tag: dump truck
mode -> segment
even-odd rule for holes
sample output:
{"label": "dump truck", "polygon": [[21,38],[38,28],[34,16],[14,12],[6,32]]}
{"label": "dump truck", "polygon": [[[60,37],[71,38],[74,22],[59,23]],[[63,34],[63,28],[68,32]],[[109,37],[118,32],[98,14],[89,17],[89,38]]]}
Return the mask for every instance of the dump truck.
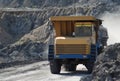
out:
{"label": "dump truck", "polygon": [[63,65],[64,66],[66,71],[76,71],[76,67],[78,64],[82,64],[85,65],[88,70],[89,73],[91,73],[93,69],[94,63],[98,54],[99,49],[102,48],[99,46],[101,46],[98,39],[99,37],[98,33],[100,24],[99,22],[100,20],[92,16],[54,16],[50,18],[50,26],[54,31],[53,42],[54,43],[49,45],[49,49],[48,58],[50,63],[50,67],[51,73],[55,74],[59,74],[61,70],[61,66]]}

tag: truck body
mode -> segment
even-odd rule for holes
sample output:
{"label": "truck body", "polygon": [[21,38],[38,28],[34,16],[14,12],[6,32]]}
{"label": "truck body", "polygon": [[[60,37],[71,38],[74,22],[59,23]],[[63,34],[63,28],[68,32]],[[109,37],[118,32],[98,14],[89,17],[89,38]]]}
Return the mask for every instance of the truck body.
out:
{"label": "truck body", "polygon": [[98,32],[100,24],[99,23],[99,19],[94,18],[96,17],[88,16],[55,16],[50,18],[51,24],[50,26],[54,29],[55,35],[54,33],[53,44],[51,45],[49,45],[49,51],[48,58],[50,63],[50,67],[51,73],[55,74],[59,74],[61,69],[62,64],[64,66],[66,71],[75,71],[78,64],[84,64],[88,70],[89,73],[91,73],[93,68],[96,57],[98,54],[99,48],[100,50],[100,45],[98,39]]}

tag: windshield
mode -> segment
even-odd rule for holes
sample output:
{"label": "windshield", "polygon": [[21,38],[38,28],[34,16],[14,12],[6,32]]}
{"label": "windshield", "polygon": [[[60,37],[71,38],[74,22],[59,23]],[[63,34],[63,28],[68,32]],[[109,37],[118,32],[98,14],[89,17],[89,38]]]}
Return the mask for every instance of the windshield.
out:
{"label": "windshield", "polygon": [[81,37],[92,36],[92,27],[85,26],[81,26],[79,27],[75,27],[75,36],[77,37]]}

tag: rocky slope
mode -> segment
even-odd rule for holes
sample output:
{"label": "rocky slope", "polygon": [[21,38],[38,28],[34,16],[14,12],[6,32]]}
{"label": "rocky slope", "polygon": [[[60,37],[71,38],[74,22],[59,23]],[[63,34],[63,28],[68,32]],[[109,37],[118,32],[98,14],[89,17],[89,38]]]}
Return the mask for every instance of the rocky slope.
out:
{"label": "rocky slope", "polygon": [[102,81],[119,81],[120,79],[120,44],[113,44],[115,45],[111,45],[100,55],[99,55],[95,64],[95,67],[93,73],[93,81],[97,81],[95,80]]}
{"label": "rocky slope", "polygon": [[92,76],[87,77],[80,81],[119,81],[120,79],[120,45],[118,42],[117,44],[111,45],[106,48],[104,52],[100,54],[97,58],[97,62],[96,60],[95,65],[92,75]]}
{"label": "rocky slope", "polygon": [[8,1],[4,0],[0,0],[0,7],[3,8],[23,8],[27,7],[32,8],[40,8],[55,7],[61,7],[70,6],[74,3],[76,3],[81,6],[86,6],[84,5],[89,6],[94,6],[100,4],[104,4],[102,5],[106,6],[110,8],[112,4],[112,6],[116,6],[120,4],[119,0],[73,0],[75,1],[71,0],[6,0]]}
{"label": "rocky slope", "polygon": [[3,46],[2,45],[3,43],[6,44],[10,43],[10,40],[12,40],[12,36],[6,32],[3,28],[0,27],[0,36],[1,34],[0,39],[0,50]]}
{"label": "rocky slope", "polygon": [[[67,6],[73,4],[73,0],[10,0],[4,1],[6,0],[0,0],[0,7],[4,7],[2,8],[6,7],[10,7],[8,8],[13,7],[11,8],[15,7],[14,8],[24,7],[22,8],[27,7],[36,8],[47,7],[51,6],[54,7],[58,6],[56,7],[63,6]],[[75,0],[77,2],[80,0]]]}
{"label": "rocky slope", "polygon": [[34,61],[47,59],[47,55],[46,57],[47,53],[46,55],[48,49],[47,46],[48,48],[48,43],[50,32],[47,31],[50,31],[47,25],[47,23],[45,24],[44,25],[33,30],[29,33],[23,36],[20,40],[15,42],[15,43],[8,45],[0,50],[0,62],[5,63],[11,63],[15,62],[28,61],[28,62],[31,61],[31,62]]}
{"label": "rocky slope", "polygon": [[[106,11],[111,12],[111,13],[116,11],[119,9],[120,1],[118,0],[75,0],[73,3],[73,0],[6,0],[0,0],[0,8],[1,6],[0,15],[0,29],[5,31],[1,34],[0,35],[0,62],[3,63],[13,62],[20,61],[30,60],[43,59],[44,55],[44,54],[48,53],[46,51],[48,47],[49,38],[51,33],[47,23],[49,19],[50,16],[69,15],[92,15],[97,17],[101,17]],[[76,5],[76,8],[73,7]],[[5,38],[2,36],[5,35]]]}

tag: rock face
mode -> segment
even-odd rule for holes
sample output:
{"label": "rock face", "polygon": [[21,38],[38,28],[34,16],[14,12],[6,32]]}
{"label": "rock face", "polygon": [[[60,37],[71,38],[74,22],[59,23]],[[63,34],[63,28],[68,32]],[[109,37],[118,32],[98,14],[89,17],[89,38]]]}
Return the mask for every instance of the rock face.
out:
{"label": "rock face", "polygon": [[0,36],[1,34],[0,39],[0,50],[2,47],[3,42],[5,44],[11,43],[10,40],[12,40],[12,36],[6,32],[3,28],[0,27]]}
{"label": "rock face", "polygon": [[24,35],[20,40],[13,44],[7,46],[0,50],[0,62],[5,63],[19,62],[22,61],[34,61],[47,59],[47,55],[46,57],[47,53],[46,55],[48,49],[47,46],[48,48],[48,43],[50,32],[48,31],[50,31],[47,25],[48,25],[47,23],[43,25],[42,26],[35,29],[28,34]]}
{"label": "rock face", "polygon": [[[62,6],[66,6],[71,5],[74,1],[72,0],[10,0],[4,1],[6,0],[0,0],[0,4],[1,2],[0,7],[13,7],[11,8],[15,7],[13,8],[26,7],[36,8],[40,8],[43,7],[41,8],[51,6],[55,7],[58,6],[58,7]],[[79,0],[75,0],[75,3],[76,2],[80,1]]]}
{"label": "rock face", "polygon": [[[41,12],[35,12],[37,13],[31,12],[17,12],[19,13],[15,12],[1,12],[0,27],[1,25],[2,30],[4,30],[10,35],[15,38],[13,38],[13,41],[11,41],[12,43],[20,39],[20,38],[34,29],[40,26],[45,23],[44,20],[41,15],[38,14]],[[2,36],[1,34],[0,38]]]}
{"label": "rock face", "polygon": [[120,44],[113,44],[115,45],[111,45],[106,48],[104,52],[97,57],[97,60],[95,64],[95,67],[92,74],[93,76],[93,80],[91,81],[120,81]]}
{"label": "rock face", "polygon": [[[4,0],[0,0],[0,7],[3,8],[39,8],[54,7],[61,7],[70,6],[74,3],[76,3],[80,6],[95,6],[99,4],[100,4],[104,5],[104,9],[106,5],[108,8],[111,8],[120,4],[120,1],[118,0],[73,0],[75,1],[71,0],[6,0],[8,1]],[[98,6],[101,7],[103,6]]]}

